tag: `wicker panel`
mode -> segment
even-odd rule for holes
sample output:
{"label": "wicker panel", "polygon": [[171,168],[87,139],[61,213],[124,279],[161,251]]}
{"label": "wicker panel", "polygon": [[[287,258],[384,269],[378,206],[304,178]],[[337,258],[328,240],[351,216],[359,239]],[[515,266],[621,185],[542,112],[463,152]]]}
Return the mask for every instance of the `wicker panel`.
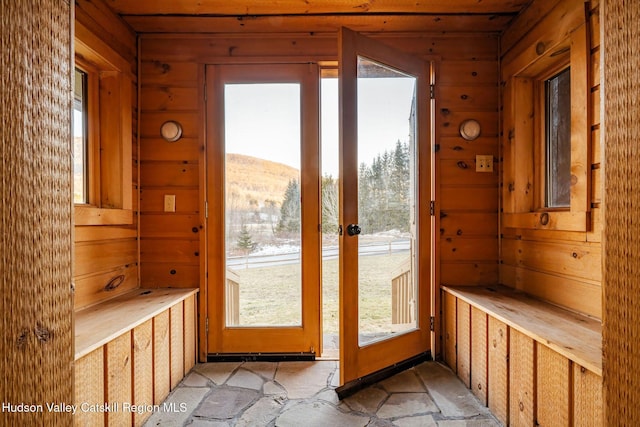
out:
{"label": "wicker panel", "polygon": [[[152,320],[149,320],[133,329],[133,370],[134,374],[133,381],[133,401],[135,405],[149,405],[153,404],[153,329]],[[144,422],[151,414],[151,412],[133,413],[135,426],[141,426]]]}
{"label": "wicker panel", "polygon": [[471,336],[470,313],[470,305],[459,299],[457,301],[457,372],[458,376],[467,387],[470,388],[471,366]]}
{"label": "wicker panel", "polygon": [[488,404],[487,399],[487,331],[487,314],[473,306],[471,309],[471,389],[474,394],[485,406]]}
{"label": "wicker panel", "polygon": [[[603,418],[603,407],[602,378],[577,364],[573,364],[573,409],[574,425],[582,427],[600,427],[604,425]],[[607,423],[607,425],[616,425],[612,424]]]}
{"label": "wicker panel", "polygon": [[456,297],[446,292],[443,292],[444,325],[443,326],[444,352],[444,359],[446,364],[454,371],[457,369],[456,354]]}
{"label": "wicker panel", "polygon": [[[75,405],[89,405],[89,407],[105,403],[104,390],[104,361],[103,348],[101,347],[85,356],[75,362]],[[87,411],[79,410],[74,417],[74,425],[80,427],[98,427],[104,425],[104,413],[97,411]]]}
{"label": "wicker panel", "polygon": [[509,359],[510,363],[509,368],[509,391],[510,395],[509,410],[509,419],[510,425],[515,427],[522,426],[531,427],[534,423],[534,341],[525,335],[513,329],[510,329],[509,336]]}
{"label": "wicker panel", "polygon": [[170,308],[170,353],[171,389],[175,388],[184,376],[184,332],[183,307],[182,302]]}
{"label": "wicker panel", "polygon": [[106,366],[106,402],[110,405],[118,405],[112,408],[106,413],[107,419],[107,424],[113,426],[120,426],[131,425],[132,421],[132,412],[124,410],[123,405],[132,403],[132,385],[131,350],[131,333],[128,332],[111,341],[104,346],[105,350]]}
{"label": "wicker panel", "polygon": [[[0,137],[0,278],[2,337],[0,344],[2,381],[0,387],[2,402],[33,404],[73,401],[73,329],[72,324],[73,298],[70,288],[72,277],[71,271],[72,226],[70,136],[71,89],[70,56],[70,10],[69,1],[1,0],[0,75],[2,91]],[[73,421],[70,413],[58,414],[44,410],[40,412],[21,413],[4,411],[1,421],[7,425],[71,425]]]}
{"label": "wicker panel", "polygon": [[196,319],[195,312],[196,314],[195,306],[196,300],[195,296],[192,296],[185,300],[184,301],[184,372],[187,373],[195,366],[196,350]]}
{"label": "wicker panel", "polygon": [[161,404],[170,392],[170,352],[169,329],[169,312],[168,310],[156,316],[153,320],[154,350],[154,404]]}
{"label": "wicker panel", "polygon": [[490,316],[488,318],[488,405],[491,411],[504,425],[508,425],[508,406],[509,402],[508,397],[508,341],[509,339],[507,326],[503,323]]}
{"label": "wicker panel", "polygon": [[539,343],[536,343],[537,379],[536,384],[537,392],[537,423],[541,426],[570,426],[569,404],[570,394],[570,364],[569,360],[558,353]]}
{"label": "wicker panel", "polygon": [[640,177],[640,157],[638,139],[640,132],[640,56],[638,50],[640,43],[640,1],[601,1],[601,19],[605,57],[603,68],[604,98],[604,126],[603,138],[605,165],[604,197],[606,205],[604,227],[604,273],[603,370],[606,425],[640,425],[640,389],[637,381],[640,370],[640,311],[637,306],[640,295],[640,246],[637,239],[640,234],[640,193],[637,188]]}

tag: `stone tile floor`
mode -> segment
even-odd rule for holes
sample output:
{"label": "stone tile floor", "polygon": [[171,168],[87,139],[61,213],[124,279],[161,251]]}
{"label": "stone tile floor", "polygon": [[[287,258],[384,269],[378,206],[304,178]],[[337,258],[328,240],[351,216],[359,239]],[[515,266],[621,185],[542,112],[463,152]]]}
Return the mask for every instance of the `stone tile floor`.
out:
{"label": "stone tile floor", "polygon": [[338,361],[317,361],[313,362],[251,362],[198,364],[165,400],[172,412],[157,411],[150,417],[144,426],[194,426],[229,427],[233,426],[322,427],[388,426],[407,427],[439,426],[448,427],[492,427],[500,425],[490,413],[448,368],[435,362],[426,362],[362,390],[340,402],[334,390],[339,382]]}

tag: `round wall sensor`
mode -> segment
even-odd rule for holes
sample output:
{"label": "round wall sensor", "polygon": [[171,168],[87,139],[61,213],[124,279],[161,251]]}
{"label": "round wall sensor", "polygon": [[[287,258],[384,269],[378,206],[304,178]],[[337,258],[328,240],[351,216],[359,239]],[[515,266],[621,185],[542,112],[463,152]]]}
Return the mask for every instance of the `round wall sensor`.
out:
{"label": "round wall sensor", "polygon": [[479,137],[481,130],[480,125],[478,121],[473,119],[468,119],[461,123],[459,131],[461,136],[466,140],[470,141],[474,140]]}
{"label": "round wall sensor", "polygon": [[171,120],[163,123],[160,130],[162,138],[169,142],[174,142],[180,139],[182,135],[182,129],[181,124],[175,121]]}

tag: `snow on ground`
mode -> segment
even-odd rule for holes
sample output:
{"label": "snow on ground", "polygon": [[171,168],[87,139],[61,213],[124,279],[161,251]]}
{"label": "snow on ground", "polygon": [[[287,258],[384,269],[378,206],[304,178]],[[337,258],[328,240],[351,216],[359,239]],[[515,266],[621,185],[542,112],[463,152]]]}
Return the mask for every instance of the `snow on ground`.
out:
{"label": "snow on ground", "polygon": [[266,246],[261,245],[257,251],[251,253],[252,256],[267,255],[275,255],[296,253],[300,252],[300,245],[282,244],[284,245],[264,245]]}

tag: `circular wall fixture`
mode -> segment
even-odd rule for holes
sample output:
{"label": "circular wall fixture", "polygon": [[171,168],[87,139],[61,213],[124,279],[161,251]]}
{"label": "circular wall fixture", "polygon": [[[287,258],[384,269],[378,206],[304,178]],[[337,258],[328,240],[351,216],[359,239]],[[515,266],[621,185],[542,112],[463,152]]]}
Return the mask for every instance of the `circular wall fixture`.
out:
{"label": "circular wall fixture", "polygon": [[162,138],[169,142],[174,142],[180,139],[182,135],[182,126],[176,121],[170,120],[163,123],[161,127],[160,131]]}
{"label": "circular wall fixture", "polygon": [[474,140],[479,137],[481,130],[480,124],[477,120],[469,119],[462,122],[460,126],[459,130],[461,137],[466,140],[470,141]]}

